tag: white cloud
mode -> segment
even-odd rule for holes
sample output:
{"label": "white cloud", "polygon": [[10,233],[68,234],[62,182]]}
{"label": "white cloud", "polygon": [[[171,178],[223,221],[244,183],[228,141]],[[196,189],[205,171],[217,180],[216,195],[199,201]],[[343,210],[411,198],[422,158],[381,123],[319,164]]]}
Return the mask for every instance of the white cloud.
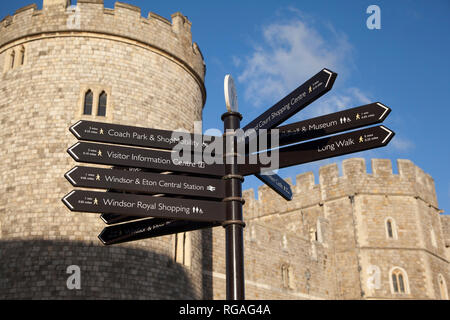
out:
{"label": "white cloud", "polygon": [[[265,26],[262,30],[262,39],[249,56],[234,61],[236,66],[236,61],[242,62],[243,70],[238,79],[241,83],[245,83],[246,87],[244,98],[254,106],[268,105],[276,102],[322,69],[326,67],[337,72],[341,72],[347,69],[352,63],[351,55],[352,47],[347,40],[346,36],[337,32],[330,26],[325,26],[327,36],[326,38],[314,27],[312,22],[300,14],[296,14],[293,18]],[[344,94],[333,97],[332,102],[350,103]],[[355,99],[364,100],[365,96],[359,89],[354,88],[352,94]]]}
{"label": "white cloud", "polygon": [[415,146],[415,144],[411,141],[407,139],[396,136],[395,136],[390,143],[391,146],[396,150],[402,152],[406,152],[412,150]]}

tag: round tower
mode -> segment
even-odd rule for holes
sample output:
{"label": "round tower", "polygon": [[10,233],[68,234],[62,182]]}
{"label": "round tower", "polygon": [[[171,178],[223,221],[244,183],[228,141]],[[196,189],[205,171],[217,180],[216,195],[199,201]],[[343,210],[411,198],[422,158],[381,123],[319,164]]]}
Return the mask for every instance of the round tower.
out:
{"label": "round tower", "polygon": [[206,96],[204,84],[205,67],[202,55],[197,45],[192,43],[191,24],[181,13],[173,13],[171,22],[151,12],[147,18],[142,17],[140,9],[132,5],[116,2],[114,9],[104,8],[103,0],[78,0],[76,6],[70,6],[70,0],[44,0],[42,10],[38,10],[36,5],[29,5],[4,18],[0,23],[0,141],[2,148],[0,154],[0,251],[0,298],[56,298],[203,299],[202,254],[202,233],[194,232],[182,237],[170,236],[145,240],[105,248],[96,237],[105,226],[97,214],[85,213],[72,213],[61,203],[61,198],[73,189],[63,176],[76,164],[65,151],[77,141],[68,128],[80,119],[170,130],[181,128],[192,131],[194,121],[200,121]]}

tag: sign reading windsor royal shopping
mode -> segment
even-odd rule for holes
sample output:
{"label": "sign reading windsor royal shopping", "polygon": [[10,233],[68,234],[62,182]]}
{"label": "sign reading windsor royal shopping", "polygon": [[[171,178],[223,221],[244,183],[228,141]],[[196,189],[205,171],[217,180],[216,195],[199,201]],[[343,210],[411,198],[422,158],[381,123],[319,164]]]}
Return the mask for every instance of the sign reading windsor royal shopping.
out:
{"label": "sign reading windsor royal shopping", "polygon": [[[219,226],[227,220],[229,207],[222,200],[232,198],[222,177],[226,176],[228,163],[224,163],[229,141],[235,144],[244,143],[245,154],[238,155],[238,176],[255,175],[288,201],[292,198],[292,192],[288,183],[275,174],[262,174],[269,169],[273,169],[267,161],[272,153],[277,154],[277,169],[386,146],[394,136],[394,132],[384,126],[368,127],[383,122],[392,110],[378,102],[282,126],[278,126],[331,90],[338,74],[325,68],[245,126],[242,130],[257,133],[246,135],[244,140],[233,133],[226,138],[154,129],[81,120],[70,127],[70,131],[80,141],[68,149],[68,153],[76,162],[110,166],[100,167],[76,166],[64,175],[74,187],[107,191],[73,190],[61,200],[71,211],[99,213],[104,222],[111,225],[100,233],[99,238],[104,244],[108,245]],[[225,78],[225,94],[228,112],[237,114],[237,94],[231,76]],[[211,161],[206,151],[215,145],[219,145],[212,154],[222,161]],[[249,148],[250,144],[267,139],[255,147]],[[278,141],[273,142],[272,135],[278,135]],[[183,155],[175,151],[183,150]],[[359,130],[343,133],[355,129]]]}

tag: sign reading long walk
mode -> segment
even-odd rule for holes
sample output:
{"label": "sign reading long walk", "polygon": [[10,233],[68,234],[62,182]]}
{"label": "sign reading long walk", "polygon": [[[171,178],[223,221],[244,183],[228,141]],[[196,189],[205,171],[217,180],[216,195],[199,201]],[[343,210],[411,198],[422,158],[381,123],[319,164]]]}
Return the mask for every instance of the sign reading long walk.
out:
{"label": "sign reading long walk", "polygon": [[378,102],[322,116],[275,128],[279,130],[279,146],[286,145],[319,137],[363,127],[383,122],[392,110],[379,102]]}
{"label": "sign reading long walk", "polygon": [[[188,146],[193,150],[201,150],[206,146],[206,142],[213,142],[217,137],[183,133],[177,134],[178,132],[150,128],[146,128],[122,125],[82,120],[70,127],[70,132],[79,140],[127,145],[134,146],[147,147],[159,149],[172,150],[176,145],[180,144]],[[187,139],[183,139],[177,138],[181,135],[190,137]]]}
{"label": "sign reading long walk", "polygon": [[112,226],[104,228],[98,237],[104,245],[109,245],[127,242],[156,237],[178,233],[197,230],[219,226],[221,224],[214,222],[202,222],[182,220],[173,220],[158,218],[153,218],[129,223]]}
{"label": "sign reading long walk", "polygon": [[[283,168],[324,159],[376,148],[386,146],[394,136],[394,132],[383,126],[376,126],[374,127],[351,132],[311,141],[290,146],[279,149],[279,169]],[[241,175],[250,175],[264,171],[264,165],[260,163],[250,164],[250,161],[247,157],[246,164],[239,164],[239,171]]]}
{"label": "sign reading long walk", "polygon": [[78,187],[101,189],[111,189],[123,191],[156,194],[160,193],[213,198],[225,198],[225,181],[218,179],[214,179],[185,176],[160,174],[152,173],[130,171],[78,166],[66,173],[65,177],[73,186]]}
{"label": "sign reading long walk", "polygon": [[67,195],[62,199],[63,203],[72,211],[79,212],[102,213],[108,213],[144,217],[151,217],[199,221],[218,222],[222,222],[226,220],[226,204],[221,202],[161,197],[156,197],[140,195],[105,192],[99,192],[79,190],[74,190]]}
{"label": "sign reading long walk", "polygon": [[74,160],[78,162],[121,166],[128,167],[147,168],[162,171],[170,171],[217,176],[223,176],[225,173],[225,166],[222,164],[207,164],[202,160],[195,161],[195,156],[191,155],[188,160],[181,158],[173,157],[172,152],[118,146],[103,144],[88,143],[84,142],[79,142],[67,150]]}
{"label": "sign reading long walk", "polygon": [[272,129],[282,123],[331,90],[337,76],[337,74],[327,69],[324,69],[318,73],[266,111],[243,128],[244,132],[250,129],[253,129],[257,132],[263,129]]}

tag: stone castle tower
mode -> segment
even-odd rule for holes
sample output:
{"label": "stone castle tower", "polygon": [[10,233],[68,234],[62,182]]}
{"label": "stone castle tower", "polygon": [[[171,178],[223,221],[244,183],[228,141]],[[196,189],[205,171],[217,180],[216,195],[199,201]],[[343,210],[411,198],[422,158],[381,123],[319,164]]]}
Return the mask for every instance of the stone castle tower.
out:
{"label": "stone castle tower", "polygon": [[[98,216],[90,213],[71,213],[60,201],[72,188],[63,175],[76,164],[65,151],[77,141],[67,129],[81,119],[171,130],[182,128],[192,131],[194,121],[200,121],[206,96],[204,84],[205,68],[202,55],[190,32],[191,23],[180,13],[174,13],[171,22],[151,12],[145,19],[137,7],[117,2],[114,9],[105,9],[102,0],[78,0],[76,6],[70,6],[70,0],[44,0],[42,11],[35,4],[20,9],[0,22],[0,182],[0,298],[197,299],[225,299],[224,230],[218,228],[133,242],[109,247],[102,246],[96,237],[105,226]],[[343,162],[342,176],[335,164],[321,168],[317,185],[312,172],[297,176],[294,200],[287,203],[265,187],[259,188],[257,201],[252,190],[246,191],[245,219],[246,289],[248,299],[405,299],[414,298],[437,299],[448,296],[450,281],[450,218],[440,215],[432,178],[408,160],[398,160],[399,174],[393,174],[388,160],[372,160],[372,173],[367,173],[363,159],[350,159]],[[81,289],[69,291],[67,284],[69,266],[78,266],[81,271]]]}
{"label": "stone castle tower", "polygon": [[[38,10],[36,5],[29,5],[4,18],[0,23],[0,140],[1,144],[0,179],[0,298],[135,298],[158,299],[202,299],[202,233],[192,233],[187,240],[183,238],[183,245],[193,248],[186,268],[174,262],[174,238],[168,237],[136,242],[126,246],[103,247],[96,237],[105,226],[97,214],[71,214],[61,202],[61,197],[72,189],[63,175],[76,164],[65,151],[77,141],[68,130],[69,126],[81,119],[174,130],[180,128],[192,130],[194,121],[200,121],[206,96],[204,84],[205,68],[202,55],[197,45],[192,43],[191,24],[181,13],[173,13],[171,22],[151,12],[147,18],[142,17],[140,9],[134,6],[117,2],[114,9],[104,8],[103,0],[78,0],[76,6],[70,6],[70,0],[44,0],[42,10]],[[81,268],[81,290],[68,290],[66,283],[69,276],[67,269],[71,264]],[[177,259],[188,260],[178,254]]]}

